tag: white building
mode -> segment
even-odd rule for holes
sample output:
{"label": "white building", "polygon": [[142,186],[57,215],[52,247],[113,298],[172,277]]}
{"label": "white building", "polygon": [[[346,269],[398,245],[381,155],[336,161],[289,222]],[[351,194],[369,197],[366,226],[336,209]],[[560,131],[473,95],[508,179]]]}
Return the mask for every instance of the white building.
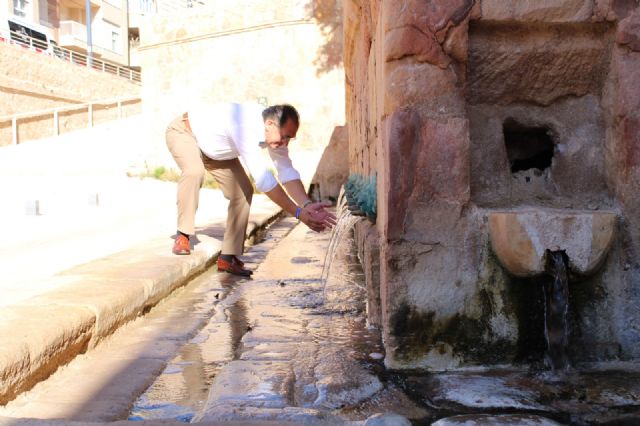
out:
{"label": "white building", "polygon": [[[22,34],[43,42],[46,49],[50,41],[60,47],[86,55],[90,49],[94,58],[112,62],[129,67],[129,42],[128,7],[127,0],[0,0],[0,29],[4,36],[15,40]],[[91,35],[91,45],[87,44],[88,37],[87,24],[87,4],[90,5],[91,13],[90,23]],[[8,31],[12,31],[12,35],[8,35]]]}

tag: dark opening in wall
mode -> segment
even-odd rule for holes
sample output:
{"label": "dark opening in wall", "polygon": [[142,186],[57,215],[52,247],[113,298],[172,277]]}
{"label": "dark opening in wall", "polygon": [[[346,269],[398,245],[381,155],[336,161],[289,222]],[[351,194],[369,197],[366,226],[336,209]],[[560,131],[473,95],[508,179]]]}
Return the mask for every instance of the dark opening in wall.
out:
{"label": "dark opening in wall", "polygon": [[550,129],[546,127],[529,127],[522,125],[511,119],[506,119],[503,125],[504,138],[508,159],[512,173],[525,170],[536,169],[543,170],[550,167],[554,151],[554,143],[550,133]]}

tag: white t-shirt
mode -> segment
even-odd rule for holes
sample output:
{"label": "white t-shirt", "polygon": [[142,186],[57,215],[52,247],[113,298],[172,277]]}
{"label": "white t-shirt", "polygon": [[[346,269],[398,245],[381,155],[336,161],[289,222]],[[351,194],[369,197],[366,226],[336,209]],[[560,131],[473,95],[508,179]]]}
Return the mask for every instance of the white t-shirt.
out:
{"label": "white t-shirt", "polygon": [[[217,160],[227,160],[240,157],[252,176],[259,191],[266,192],[271,190],[277,185],[277,181],[269,169],[261,152],[260,143],[265,140],[264,125],[262,117],[263,106],[259,104],[250,104],[221,103],[192,109],[188,111],[189,121],[193,133],[202,152],[210,158]],[[275,149],[268,147],[269,154],[276,168],[280,182],[284,183],[301,177],[293,166],[289,156],[287,147],[282,146]]]}

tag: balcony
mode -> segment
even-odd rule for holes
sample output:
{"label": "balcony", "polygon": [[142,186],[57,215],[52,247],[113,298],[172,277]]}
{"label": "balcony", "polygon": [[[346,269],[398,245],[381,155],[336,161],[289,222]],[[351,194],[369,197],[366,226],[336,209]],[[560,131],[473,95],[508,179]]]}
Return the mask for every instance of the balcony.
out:
{"label": "balcony", "polygon": [[[64,48],[75,51],[83,52],[87,52],[87,26],[76,21],[64,20],[66,21],[60,21],[59,34],[59,45]],[[92,48],[94,56],[101,56],[103,52],[101,47],[97,46],[94,41]]]}
{"label": "balcony", "polygon": [[62,47],[69,48],[75,47],[86,51],[87,47],[86,39],[87,41],[86,26],[75,21],[60,21],[59,34],[59,43]]}

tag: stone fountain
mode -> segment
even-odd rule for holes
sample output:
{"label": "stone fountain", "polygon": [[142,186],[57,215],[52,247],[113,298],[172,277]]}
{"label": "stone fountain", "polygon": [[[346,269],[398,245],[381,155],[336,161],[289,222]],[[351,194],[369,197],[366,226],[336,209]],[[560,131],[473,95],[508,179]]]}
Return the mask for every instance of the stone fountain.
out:
{"label": "stone fountain", "polygon": [[544,301],[541,282],[548,273],[548,260],[553,252],[568,265],[567,354],[570,362],[640,359],[640,195],[640,24],[640,6],[636,0],[578,0],[527,2],[512,0],[457,0],[449,2],[410,1],[406,2],[346,0],[344,7],[350,173],[377,177],[377,222],[361,221],[356,225],[360,253],[368,282],[371,322],[382,327],[386,351],[385,364],[392,369],[446,370],[479,365],[515,365],[541,361],[545,352]]}
{"label": "stone fountain", "polygon": [[561,251],[566,253],[571,271],[578,275],[586,277],[595,273],[605,260],[609,250],[613,245],[616,226],[616,213],[611,211],[578,211],[559,209],[528,208],[492,212],[488,213],[491,246],[501,265],[514,276],[524,278],[545,274],[548,252]]}

